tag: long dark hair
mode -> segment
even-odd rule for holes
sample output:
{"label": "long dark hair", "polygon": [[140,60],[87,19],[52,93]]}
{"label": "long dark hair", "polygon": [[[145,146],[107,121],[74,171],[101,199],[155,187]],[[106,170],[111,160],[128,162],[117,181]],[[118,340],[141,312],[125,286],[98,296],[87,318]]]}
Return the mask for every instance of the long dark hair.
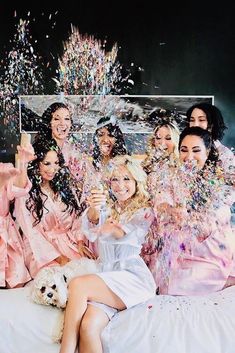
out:
{"label": "long dark hair", "polygon": [[224,119],[220,110],[215,106],[211,104],[204,102],[193,105],[189,108],[186,113],[187,118],[186,120],[189,127],[192,111],[196,108],[202,110],[206,115],[208,123],[208,127],[211,131],[211,136],[214,141],[218,140],[221,141],[224,135],[224,131],[228,128],[225,124]]}
{"label": "long dark hair", "polygon": [[50,140],[52,137],[52,131],[51,126],[52,114],[58,110],[62,108],[67,109],[69,112],[69,107],[65,104],[61,102],[56,102],[54,103],[53,103],[44,111],[40,120],[39,129],[38,133],[36,134],[35,139],[36,143],[39,140],[44,139],[46,142],[46,140]]}
{"label": "long dark hair", "polygon": [[[190,181],[188,184],[190,191],[191,196],[191,200],[188,200],[188,207],[192,207],[190,208],[197,211],[202,207],[205,207],[213,198],[215,196],[216,190],[215,186],[219,185],[218,184],[217,173],[220,169],[220,164],[218,158],[218,154],[217,150],[214,145],[210,132],[199,127],[193,127],[189,128],[185,128],[180,135],[179,145],[179,149],[180,149],[182,142],[185,137],[189,135],[193,136],[197,136],[201,138],[206,148],[209,152],[207,159],[202,169],[198,171],[195,175],[195,179]],[[211,178],[213,179],[213,183],[211,183]]]}
{"label": "long dark hair", "polygon": [[104,117],[99,120],[97,124],[98,128],[95,132],[93,138],[93,153],[92,151],[93,163],[95,169],[99,170],[101,165],[102,157],[99,146],[98,135],[98,131],[103,128],[106,128],[111,136],[115,138],[115,142],[113,148],[111,152],[111,158],[112,158],[118,155],[123,155],[127,154],[127,151],[122,131],[121,130],[117,123],[112,123],[112,122],[105,124],[105,123],[110,121],[110,117]]}
{"label": "long dark hair", "polygon": [[79,216],[81,212],[81,209],[70,187],[70,174],[69,170],[65,165],[65,161],[60,149],[57,145],[55,140],[52,139],[46,142],[45,140],[38,141],[33,145],[34,147],[35,154],[37,158],[30,163],[28,167],[28,176],[32,184],[32,187],[29,193],[29,197],[26,202],[26,207],[32,214],[35,220],[33,224],[35,226],[40,222],[45,211],[50,212],[45,206],[45,202],[48,197],[43,192],[40,186],[41,181],[41,177],[39,173],[39,163],[43,161],[46,155],[50,151],[55,151],[57,154],[60,168],[54,177],[49,183],[52,190],[60,196],[62,201],[66,206],[64,211],[68,211],[71,215],[74,211]]}
{"label": "long dark hair", "polygon": [[208,157],[206,161],[206,165],[213,163],[215,165],[217,164],[218,160],[218,152],[214,144],[211,133],[207,130],[205,130],[200,127],[186,127],[181,133],[179,139],[179,151],[184,138],[189,135],[193,136],[197,136],[201,138],[203,141],[206,148],[209,152]]}

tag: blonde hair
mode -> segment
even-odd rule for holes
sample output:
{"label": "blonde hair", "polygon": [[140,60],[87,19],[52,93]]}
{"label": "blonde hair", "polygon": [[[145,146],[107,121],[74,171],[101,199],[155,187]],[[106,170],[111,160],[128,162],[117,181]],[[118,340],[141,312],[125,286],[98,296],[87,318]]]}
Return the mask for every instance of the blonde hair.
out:
{"label": "blonde hair", "polygon": [[177,123],[170,122],[172,121],[163,120],[154,130],[148,141],[147,146],[146,157],[144,161],[142,162],[142,166],[147,173],[151,173],[152,169],[155,159],[155,154],[157,150],[155,144],[155,137],[158,130],[162,127],[166,127],[169,129],[171,138],[173,143],[174,143],[174,148],[173,153],[167,154],[169,153],[165,153],[162,155],[163,159],[167,158],[170,162],[173,165],[178,164],[177,163],[179,159],[179,153],[178,149],[180,132],[176,124]]}
{"label": "blonde hair", "polygon": [[[126,168],[130,173],[136,182],[136,192],[131,198],[128,204],[122,213],[125,213],[127,215],[127,219],[130,219],[133,214],[139,209],[143,207],[150,207],[149,198],[149,194],[147,190],[147,175],[141,166],[140,162],[128,155],[124,155],[122,156],[118,156],[112,159],[109,178],[110,180],[114,171],[117,167],[122,166]],[[115,203],[111,204],[112,214],[111,213],[112,218],[119,220],[120,215],[117,211],[115,207]]]}
{"label": "blonde hair", "polygon": [[171,138],[173,143],[174,143],[174,152],[173,152],[176,158],[180,157],[179,156],[178,147],[179,143],[179,139],[180,133],[179,129],[176,124],[176,123],[166,121],[162,121],[154,130],[153,133],[149,139],[148,144],[147,155],[153,154],[152,153],[152,151],[156,149],[155,144],[155,137],[158,130],[162,127],[166,127],[169,129]]}

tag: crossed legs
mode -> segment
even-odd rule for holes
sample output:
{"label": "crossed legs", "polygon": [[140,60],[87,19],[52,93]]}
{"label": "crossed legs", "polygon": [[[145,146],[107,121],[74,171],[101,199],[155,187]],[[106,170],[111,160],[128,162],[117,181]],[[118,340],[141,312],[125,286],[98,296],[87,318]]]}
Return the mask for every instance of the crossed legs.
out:
{"label": "crossed legs", "polygon": [[92,305],[88,305],[88,307],[82,319],[80,327],[79,348],[79,352],[86,353],[102,353],[101,334],[103,330],[107,325],[109,321],[109,318],[103,310]]}
{"label": "crossed legs", "polygon": [[[69,285],[69,290],[68,301],[65,313],[65,321],[60,353],[74,353],[78,343],[79,335],[80,333],[80,342],[79,353],[102,353],[102,347],[100,337],[101,331],[107,324],[109,320],[106,314],[101,309],[87,305],[87,301],[94,301],[105,304],[120,310],[125,309],[125,305],[119,297],[115,293],[114,294],[100,277],[96,275],[87,275],[85,276],[77,277],[72,280]],[[89,333],[89,329],[94,331],[94,336]]]}

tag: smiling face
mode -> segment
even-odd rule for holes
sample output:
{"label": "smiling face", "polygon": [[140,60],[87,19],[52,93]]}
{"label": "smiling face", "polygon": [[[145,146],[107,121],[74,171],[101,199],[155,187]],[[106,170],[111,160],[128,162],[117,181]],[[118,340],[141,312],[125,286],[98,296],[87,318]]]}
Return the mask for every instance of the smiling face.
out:
{"label": "smiling face", "polygon": [[43,182],[47,182],[53,180],[53,179],[55,175],[58,171],[60,169],[58,156],[56,152],[54,151],[49,151],[44,158],[39,164],[39,172],[43,180]]}
{"label": "smiling face", "polygon": [[198,108],[194,108],[191,114],[191,116],[189,122],[189,127],[196,127],[196,126],[200,127],[205,130],[209,129],[208,128],[208,120],[205,112],[202,110]]}
{"label": "smiling face", "polygon": [[114,169],[110,182],[111,182],[111,189],[118,202],[123,202],[127,200],[133,196],[136,192],[136,181],[126,167],[122,165],[121,165]]}
{"label": "smiling face", "polygon": [[52,132],[52,136],[57,142],[63,142],[68,136],[71,126],[71,118],[69,110],[65,108],[58,108],[53,114],[52,112],[51,126]]}
{"label": "smiling face", "polygon": [[105,127],[101,128],[97,131],[97,133],[98,143],[101,154],[101,155],[106,157],[111,155],[116,139],[115,137],[111,136],[107,128]]}
{"label": "smiling face", "polygon": [[204,142],[201,137],[193,135],[187,135],[182,141],[180,148],[180,160],[183,162],[192,161],[196,161],[199,169],[203,168],[208,157],[208,155],[209,151],[207,150],[205,145]]}
{"label": "smiling face", "polygon": [[166,126],[161,126],[155,133],[155,138],[154,143],[156,148],[160,148],[159,147],[165,150],[168,150],[169,153],[173,153],[175,146],[172,140],[170,128]]}

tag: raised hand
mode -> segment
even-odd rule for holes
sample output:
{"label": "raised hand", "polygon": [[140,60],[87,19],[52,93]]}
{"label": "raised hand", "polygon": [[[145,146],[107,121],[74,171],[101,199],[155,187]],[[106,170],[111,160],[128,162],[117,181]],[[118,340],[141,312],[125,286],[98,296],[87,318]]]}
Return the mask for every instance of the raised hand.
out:
{"label": "raised hand", "polygon": [[93,189],[92,189],[89,196],[87,197],[86,202],[87,203],[89,208],[88,211],[87,215],[89,220],[94,223],[97,224],[99,220],[100,216],[100,211],[103,205],[105,204],[106,200],[106,196],[103,190],[95,188]]}
{"label": "raised hand", "polygon": [[25,163],[27,163],[37,158],[35,156],[33,147],[30,143],[27,147],[17,146],[18,156],[19,161]]}
{"label": "raised hand", "polygon": [[106,200],[106,196],[103,190],[96,188],[95,188],[90,191],[90,194],[87,199],[88,206],[91,208],[95,208],[96,210],[100,210],[101,207],[105,204]]}
{"label": "raised hand", "polygon": [[0,186],[5,185],[6,182],[12,178],[20,174],[20,171],[16,168],[14,167],[12,163],[0,163]]}

